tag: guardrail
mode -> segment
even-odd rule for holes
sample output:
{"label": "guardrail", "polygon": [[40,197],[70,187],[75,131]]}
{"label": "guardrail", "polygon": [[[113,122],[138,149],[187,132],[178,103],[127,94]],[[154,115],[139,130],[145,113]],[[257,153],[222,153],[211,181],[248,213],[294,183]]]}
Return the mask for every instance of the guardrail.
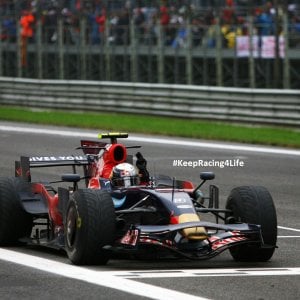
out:
{"label": "guardrail", "polygon": [[300,90],[248,89],[182,85],[152,84],[97,81],[57,80],[42,80],[0,77],[0,105],[23,106],[35,108],[88,111],[101,112],[105,111],[135,113],[162,116],[229,121],[234,122],[245,122],[253,124],[258,123],[278,125],[300,126]]}

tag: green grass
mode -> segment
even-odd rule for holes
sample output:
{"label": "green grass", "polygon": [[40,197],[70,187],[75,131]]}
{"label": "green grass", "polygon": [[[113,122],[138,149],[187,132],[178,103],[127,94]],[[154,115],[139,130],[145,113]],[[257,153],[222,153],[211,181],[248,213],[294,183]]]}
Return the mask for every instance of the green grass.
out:
{"label": "green grass", "polygon": [[110,131],[124,131],[130,133],[137,133],[154,134],[202,139],[228,141],[257,144],[271,145],[300,148],[300,131],[295,129],[289,128],[257,126],[250,126],[195,120],[189,120],[177,118],[158,117],[150,116],[124,114],[104,113],[80,113],[56,111],[46,111],[32,110],[21,108],[16,108],[1,106],[0,113],[0,120],[32,123],[95,129]]}

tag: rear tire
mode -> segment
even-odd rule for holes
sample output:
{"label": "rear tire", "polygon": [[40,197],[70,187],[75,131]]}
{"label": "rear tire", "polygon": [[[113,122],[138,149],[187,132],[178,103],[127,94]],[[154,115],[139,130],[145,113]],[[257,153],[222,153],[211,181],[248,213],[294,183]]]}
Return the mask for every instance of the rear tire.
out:
{"label": "rear tire", "polygon": [[235,246],[229,249],[233,258],[237,261],[268,261],[272,256],[276,247],[277,235],[277,219],[276,212],[272,197],[266,188],[259,186],[241,186],[233,189],[227,199],[226,208],[232,210],[232,213],[227,215],[227,219],[232,218],[237,222],[261,225],[262,236],[265,244],[272,247],[266,248],[262,248],[261,245],[253,244],[246,244]]}
{"label": "rear tire", "polygon": [[20,192],[28,192],[30,189],[30,185],[22,179],[18,177],[13,177],[5,178],[1,177],[0,180],[0,246],[12,245],[17,244],[19,239],[23,237],[30,237],[31,232],[32,228],[32,216],[23,209],[20,196]]}
{"label": "rear tire", "polygon": [[69,258],[75,265],[93,265],[98,264],[103,265],[107,263],[110,257],[108,250],[103,249],[104,246],[113,244],[115,233],[115,220],[116,220],[113,202],[109,193],[100,190],[86,189],[76,190],[70,199],[66,213],[65,224],[65,248]]}

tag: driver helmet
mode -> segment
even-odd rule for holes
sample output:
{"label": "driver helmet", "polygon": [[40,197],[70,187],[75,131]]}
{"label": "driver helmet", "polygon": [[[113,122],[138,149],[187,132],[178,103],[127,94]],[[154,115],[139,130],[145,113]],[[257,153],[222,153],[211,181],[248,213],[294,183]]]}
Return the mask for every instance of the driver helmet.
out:
{"label": "driver helmet", "polygon": [[139,184],[139,177],[136,170],[134,166],[128,163],[122,163],[115,166],[112,171],[111,180],[113,186],[116,187],[124,187],[126,188],[131,186],[135,186]]}

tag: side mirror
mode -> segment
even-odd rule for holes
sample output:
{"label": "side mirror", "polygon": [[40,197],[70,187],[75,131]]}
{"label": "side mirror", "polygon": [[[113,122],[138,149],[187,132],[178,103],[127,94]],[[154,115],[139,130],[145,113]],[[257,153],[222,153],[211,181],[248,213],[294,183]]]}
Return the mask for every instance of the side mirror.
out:
{"label": "side mirror", "polygon": [[76,183],[80,181],[81,178],[79,174],[63,174],[61,177],[62,181],[68,182],[72,182]]}
{"label": "side mirror", "polygon": [[205,180],[203,181],[212,180],[215,178],[215,174],[212,172],[201,172],[200,175],[200,179]]}
{"label": "side mirror", "polygon": [[78,188],[78,184],[77,184],[80,180],[81,178],[79,174],[63,174],[61,177],[62,181],[69,182],[73,182],[73,191],[77,190]]}
{"label": "side mirror", "polygon": [[200,175],[200,179],[203,181],[194,189],[193,194],[195,198],[197,193],[197,192],[201,187],[207,180],[213,180],[215,178],[215,174],[212,172],[201,172]]}

